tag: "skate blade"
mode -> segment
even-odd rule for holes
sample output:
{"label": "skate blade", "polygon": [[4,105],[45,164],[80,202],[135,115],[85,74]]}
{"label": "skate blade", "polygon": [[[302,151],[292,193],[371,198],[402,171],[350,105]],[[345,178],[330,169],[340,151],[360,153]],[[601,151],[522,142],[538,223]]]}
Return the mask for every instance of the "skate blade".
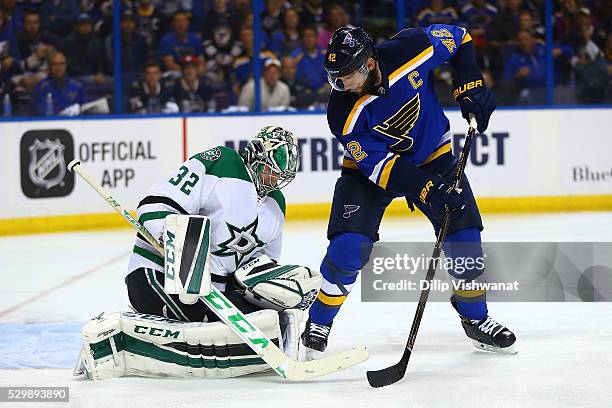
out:
{"label": "skate blade", "polygon": [[478,341],[472,339],[472,343],[477,349],[485,351],[490,352],[501,354],[511,354],[509,355],[517,354],[518,352],[515,347],[515,344],[504,348],[488,345]]}

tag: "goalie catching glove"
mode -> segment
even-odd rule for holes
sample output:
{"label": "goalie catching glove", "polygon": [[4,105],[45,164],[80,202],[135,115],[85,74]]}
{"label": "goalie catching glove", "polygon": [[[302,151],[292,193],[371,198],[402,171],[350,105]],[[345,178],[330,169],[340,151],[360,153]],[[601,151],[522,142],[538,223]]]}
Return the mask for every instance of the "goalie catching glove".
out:
{"label": "goalie catching glove", "polygon": [[267,256],[263,255],[252,260],[235,271],[234,275],[236,282],[244,291],[245,298],[250,302],[263,308],[276,310],[295,309],[305,310],[309,308],[317,296],[322,280],[321,273],[299,265],[279,265]]}

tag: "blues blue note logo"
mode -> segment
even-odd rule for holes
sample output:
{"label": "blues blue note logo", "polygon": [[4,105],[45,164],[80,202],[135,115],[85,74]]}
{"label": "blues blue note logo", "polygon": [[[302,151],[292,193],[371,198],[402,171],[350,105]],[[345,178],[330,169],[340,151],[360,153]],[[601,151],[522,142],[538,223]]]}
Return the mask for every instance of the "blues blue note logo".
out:
{"label": "blues blue note logo", "polygon": [[346,35],[345,39],[344,39],[342,44],[348,44],[351,48],[355,46],[355,41],[350,33]]}

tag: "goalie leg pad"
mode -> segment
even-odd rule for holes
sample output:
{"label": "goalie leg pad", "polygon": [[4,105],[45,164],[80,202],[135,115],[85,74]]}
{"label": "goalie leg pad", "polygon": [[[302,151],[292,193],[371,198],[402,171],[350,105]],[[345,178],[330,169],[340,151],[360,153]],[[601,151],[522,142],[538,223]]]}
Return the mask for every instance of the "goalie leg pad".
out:
{"label": "goalie leg pad", "polygon": [[[82,351],[74,371],[74,375],[83,375],[90,379],[102,379],[125,376],[156,377],[199,377],[222,378],[235,377],[271,369],[262,359],[244,343],[222,322],[206,323],[188,323],[167,319],[157,316],[131,312],[118,312],[97,317],[84,326],[82,332],[84,340]],[[270,310],[262,310],[247,315],[249,320],[259,328],[282,349],[278,312]]]}
{"label": "goalie leg pad", "polygon": [[322,278],[319,272],[300,265],[280,265],[273,261],[268,256],[262,255],[246,264],[234,272],[235,279],[240,286],[245,289],[245,298],[250,302],[264,308],[277,310],[294,309],[307,310],[314,301],[321,285]]}

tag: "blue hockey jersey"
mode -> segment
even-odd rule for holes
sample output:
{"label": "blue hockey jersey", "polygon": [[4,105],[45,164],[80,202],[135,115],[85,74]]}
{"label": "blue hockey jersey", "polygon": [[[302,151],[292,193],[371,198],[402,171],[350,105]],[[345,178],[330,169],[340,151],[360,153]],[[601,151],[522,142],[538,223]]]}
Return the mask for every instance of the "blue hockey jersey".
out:
{"label": "blue hockey jersey", "polygon": [[328,121],[331,131],[345,148],[344,167],[357,168],[372,181],[385,189],[396,158],[402,156],[415,165],[422,165],[445,153],[450,151],[450,125],[437,99],[434,89],[433,69],[450,60],[460,47],[472,39],[465,29],[457,26],[437,24],[424,28],[406,29],[373,48],[382,74],[382,83],[373,95],[367,94],[360,97],[353,93],[332,91],[327,111]]}

